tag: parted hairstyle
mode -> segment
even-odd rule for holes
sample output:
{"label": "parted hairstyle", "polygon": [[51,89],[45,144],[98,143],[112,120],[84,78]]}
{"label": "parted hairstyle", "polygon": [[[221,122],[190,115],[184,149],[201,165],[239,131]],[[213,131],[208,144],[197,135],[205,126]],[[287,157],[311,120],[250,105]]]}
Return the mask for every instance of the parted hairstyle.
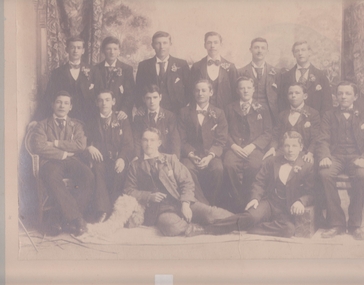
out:
{"label": "parted hairstyle", "polygon": [[267,40],[261,37],[256,37],[258,38],[254,38],[251,42],[251,46],[249,47],[252,47],[254,43],[259,42],[263,42],[267,44],[267,48],[268,48],[268,44]]}
{"label": "parted hairstyle", "polygon": [[303,139],[301,134],[295,131],[289,131],[285,133],[284,134],[282,140],[282,144],[284,144],[285,140],[288,139],[298,139],[299,144],[302,146],[303,146]]}
{"label": "parted hairstyle", "polygon": [[96,96],[96,101],[97,99],[100,94],[107,93],[111,94],[112,98],[115,98],[115,96],[113,92],[109,89],[102,89],[102,90],[98,92]]}
{"label": "parted hairstyle", "polygon": [[156,93],[160,94],[160,90],[158,86],[155,84],[149,84],[145,86],[143,90],[144,91],[143,93],[144,97],[147,93],[151,93],[158,92]]}
{"label": "parted hairstyle", "polygon": [[118,38],[111,36],[107,36],[109,37],[104,38],[101,45],[101,50],[104,51],[105,47],[109,44],[117,44],[119,47],[120,49],[120,42]]}
{"label": "parted hairstyle", "polygon": [[239,83],[243,81],[250,81],[253,85],[254,87],[254,80],[251,78],[246,76],[242,76],[238,78],[237,77],[236,84],[237,89],[239,84]]}
{"label": "parted hairstyle", "polygon": [[208,32],[207,32],[204,37],[204,42],[206,43],[208,37],[213,36],[218,36],[220,40],[221,44],[222,42],[222,37],[219,33],[212,31]]}
{"label": "parted hairstyle", "polygon": [[61,90],[59,91],[53,95],[52,102],[53,104],[59,96],[66,96],[70,98],[71,105],[72,103],[73,98],[72,95],[70,93],[64,90]]}
{"label": "parted hairstyle", "polygon": [[152,37],[152,43],[153,43],[155,39],[162,37],[168,37],[171,43],[171,35],[168,33],[164,31],[157,31]]}
{"label": "parted hairstyle", "polygon": [[293,44],[292,49],[292,53],[294,53],[295,47],[303,44],[307,44],[308,49],[311,50],[311,48],[307,41],[305,40],[301,41],[297,41]]}
{"label": "parted hairstyle", "polygon": [[83,38],[82,40],[82,38],[78,36],[73,36],[75,37],[71,37],[66,40],[66,48],[68,48],[70,43],[73,42],[82,42],[83,46],[84,49],[85,47],[85,42]]}
{"label": "parted hairstyle", "polygon": [[145,132],[150,132],[154,133],[158,135],[158,139],[161,140],[161,133],[159,129],[152,127],[149,127],[145,128],[142,134],[142,138]]}
{"label": "parted hairstyle", "polygon": [[[304,94],[307,93],[307,89],[305,85],[306,84],[304,84],[300,82],[296,82],[291,84],[290,83],[289,88],[293,86],[299,86],[302,90]],[[287,91],[287,95],[288,97],[288,93]]]}
{"label": "parted hairstyle", "polygon": [[360,94],[360,92],[358,92],[358,88],[357,85],[352,82],[348,81],[343,81],[339,82],[336,88],[336,94],[338,90],[339,85],[340,86],[351,86],[353,88],[354,94],[359,96]]}
{"label": "parted hairstyle", "polygon": [[202,83],[206,83],[208,86],[210,91],[213,89],[211,81],[207,79],[200,79],[195,82],[194,87],[198,86],[197,85],[197,84]]}

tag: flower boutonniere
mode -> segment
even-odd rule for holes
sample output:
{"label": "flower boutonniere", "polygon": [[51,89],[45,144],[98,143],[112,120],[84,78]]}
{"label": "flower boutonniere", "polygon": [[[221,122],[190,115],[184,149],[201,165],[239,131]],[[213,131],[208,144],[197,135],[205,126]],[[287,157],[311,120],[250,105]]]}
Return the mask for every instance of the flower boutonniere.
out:
{"label": "flower boutonniere", "polygon": [[117,76],[121,77],[122,75],[122,68],[118,67],[115,67],[113,70],[113,71]]}
{"label": "flower boutonniere", "polygon": [[162,164],[167,165],[167,160],[165,155],[160,155],[157,159],[156,157],[156,162]]}
{"label": "flower boutonniere", "polygon": [[310,113],[305,110],[304,111],[303,109],[302,114],[305,118],[308,118],[310,115]]}
{"label": "flower boutonniere", "polygon": [[173,65],[171,67],[171,71],[173,72],[177,72],[178,68],[179,69],[181,68],[175,65],[177,64],[173,63]]}
{"label": "flower boutonniere", "polygon": [[158,115],[157,121],[158,120],[160,120],[165,118],[165,115],[163,111],[160,111]]}
{"label": "flower boutonniere", "polygon": [[208,111],[208,115],[210,118],[217,119],[217,115],[216,115],[215,111],[214,111],[210,109]]}
{"label": "flower boutonniere", "polygon": [[269,75],[275,76],[276,74],[276,72],[274,68],[272,68],[269,73]]}
{"label": "flower boutonniere", "polygon": [[322,90],[322,88],[320,84],[319,83],[316,87],[316,91]]}
{"label": "flower boutonniere", "polygon": [[229,69],[231,64],[226,62],[221,63],[220,65],[223,69],[228,70]]}
{"label": "flower boutonniere", "polygon": [[117,121],[113,121],[111,124],[111,128],[116,128],[120,126],[119,122]]}
{"label": "flower boutonniere", "polygon": [[84,66],[81,68],[81,72],[87,77],[88,80],[90,76],[90,68],[88,68]]}
{"label": "flower boutonniere", "polygon": [[262,105],[261,104],[257,102],[253,102],[251,105],[251,106],[253,109],[254,110],[258,112],[263,109]]}
{"label": "flower boutonniere", "polygon": [[309,128],[311,125],[312,124],[308,121],[304,124],[304,128]]}
{"label": "flower boutonniere", "polygon": [[257,120],[262,120],[262,117],[260,113],[259,113],[257,117]]}
{"label": "flower boutonniere", "polygon": [[73,121],[69,121],[68,125],[72,127],[74,126],[74,122]]}
{"label": "flower boutonniere", "polygon": [[357,117],[359,116],[359,111],[357,110],[355,110],[353,114]]}
{"label": "flower boutonniere", "polygon": [[293,168],[294,173],[297,173],[302,170],[302,167],[297,165],[296,164]]}
{"label": "flower boutonniere", "polygon": [[310,74],[309,77],[309,81],[313,82],[316,81],[316,77],[312,74]]}

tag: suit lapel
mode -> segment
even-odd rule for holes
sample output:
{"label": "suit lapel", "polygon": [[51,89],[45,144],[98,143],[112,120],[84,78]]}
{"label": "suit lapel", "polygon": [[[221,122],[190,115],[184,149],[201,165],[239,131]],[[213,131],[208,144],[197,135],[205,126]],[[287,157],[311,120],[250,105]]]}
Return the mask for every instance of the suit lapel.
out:
{"label": "suit lapel", "polygon": [[156,69],[156,56],[154,57],[148,61],[148,69],[153,77],[156,83],[157,81],[158,83],[158,77]]}
{"label": "suit lapel", "polygon": [[196,106],[195,104],[191,104],[189,108],[190,108],[190,115],[192,122],[195,127],[195,133],[198,134],[198,129],[200,125],[198,119],[197,115]]}
{"label": "suit lapel", "polygon": [[102,80],[104,84],[105,88],[106,87],[108,82],[107,81],[107,70],[106,72],[107,67],[105,67],[105,62],[104,60],[101,64],[100,62],[99,69],[101,74]]}
{"label": "suit lapel", "polygon": [[235,104],[233,105],[233,109],[239,116],[244,117],[242,110],[240,106],[240,101],[235,101]]}
{"label": "suit lapel", "polygon": [[311,75],[315,76],[316,77],[314,73],[315,73],[313,68],[312,64],[310,64],[308,72],[307,82],[306,87],[307,85],[307,90],[310,89],[311,85],[312,87],[313,81],[310,80]]}
{"label": "suit lapel", "polygon": [[55,122],[53,118],[54,117],[50,117],[48,120],[47,124],[49,129],[51,130],[54,136],[58,141],[59,139],[59,132],[57,130],[58,127]]}
{"label": "suit lapel", "polygon": [[201,64],[200,68],[201,78],[206,79],[208,79],[209,78],[207,72],[207,57],[206,57],[201,60]]}
{"label": "suit lapel", "polygon": [[[298,172],[303,170],[302,169],[304,163],[302,157],[303,153],[300,153],[293,166],[291,170],[287,180],[286,185],[288,185],[292,178],[297,176],[300,173]],[[297,169],[297,172],[294,170]]]}

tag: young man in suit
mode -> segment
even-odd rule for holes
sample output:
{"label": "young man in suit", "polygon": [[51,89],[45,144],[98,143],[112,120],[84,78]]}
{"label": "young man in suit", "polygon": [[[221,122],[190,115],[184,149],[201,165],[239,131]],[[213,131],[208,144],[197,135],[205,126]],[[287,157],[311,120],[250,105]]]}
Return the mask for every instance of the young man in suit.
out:
{"label": "young man in suit", "polygon": [[254,84],[255,90],[253,98],[269,111],[271,116],[272,122],[276,123],[278,116],[278,94],[277,94],[280,78],[278,71],[270,65],[266,63],[265,58],[268,52],[268,43],[266,39],[262,38],[256,38],[251,41],[250,51],[252,55],[252,60],[249,64],[242,68],[238,70],[238,75],[254,79]]}
{"label": "young man in suit", "polygon": [[205,34],[204,45],[208,55],[198,62],[194,63],[191,69],[190,89],[192,94],[196,83],[199,79],[205,79],[210,81],[213,87],[213,95],[211,96],[210,103],[216,107],[224,110],[227,105],[233,102],[236,97],[235,92],[235,84],[237,77],[237,71],[234,64],[221,57],[220,53],[222,45],[222,39],[221,35],[215,32],[209,32]]}
{"label": "young man in suit", "polygon": [[[65,91],[58,91],[54,97],[52,107],[53,111],[53,115],[37,124],[35,128],[31,143],[35,151],[40,157],[40,175],[49,193],[50,198],[55,201],[55,206],[52,210],[53,219],[49,219],[48,230],[51,235],[57,235],[66,230],[75,235],[80,235],[87,231],[86,223],[83,218],[84,213],[89,204],[91,196],[93,192],[94,178],[91,170],[78,159],[78,155],[86,148],[86,139],[82,125],[79,121],[68,116],[73,107],[70,94]],[[72,194],[66,187],[63,181],[65,177],[72,178],[79,187],[76,189],[72,189]]]}
{"label": "young man in suit", "polygon": [[111,213],[113,205],[118,196],[122,194],[122,190],[125,179],[125,174],[129,163],[134,157],[134,150],[132,132],[129,124],[129,120],[119,120],[116,113],[112,108],[116,103],[116,98],[111,90],[101,90],[96,99],[96,104],[100,114],[93,120],[89,122],[87,135],[88,139],[88,143],[87,152],[92,162],[92,168],[95,176],[96,188],[94,201],[95,205],[96,218],[98,222],[103,222]]}
{"label": "young man in suit", "polygon": [[322,71],[313,66],[310,62],[311,49],[306,41],[300,41],[293,44],[292,51],[297,63],[292,69],[282,75],[279,94],[279,111],[289,109],[289,102],[287,98],[288,89],[291,84],[297,82],[305,84],[307,95],[306,104],[319,112],[322,117],[325,111],[332,109],[332,97],[330,85],[328,79]]}
{"label": "young man in suit", "polygon": [[150,127],[157,128],[161,133],[161,137],[162,143],[160,148],[160,152],[171,154],[175,154],[179,159],[180,155],[180,139],[176,121],[176,116],[171,112],[159,106],[162,99],[162,95],[157,85],[152,84],[145,87],[145,94],[143,99],[145,106],[144,115],[136,115],[134,118],[133,131],[136,154],[138,157],[142,157],[141,140],[144,130]]}
{"label": "young man in suit", "polygon": [[[354,103],[358,97],[358,90],[356,85],[350,82],[344,82],[338,83],[337,90],[337,98],[340,105],[336,108],[328,111],[323,115],[321,123],[321,133],[318,141],[317,152],[320,170],[319,174],[321,178],[326,199],[327,209],[327,217],[330,229],[322,233],[322,237],[329,238],[345,233],[347,228],[350,234],[352,234],[355,239],[364,240],[364,234],[360,228],[362,223],[362,215],[364,188],[364,113],[357,108]],[[347,225],[345,214],[341,207],[341,202],[336,185],[335,177],[343,171],[347,173],[350,178],[351,188],[350,192],[349,219]]]}
{"label": "young man in suit", "polygon": [[119,111],[118,115],[119,119],[124,119],[128,116],[130,117],[134,102],[134,90],[135,86],[132,66],[120,61],[118,57],[120,54],[120,42],[116,37],[109,36],[104,39],[101,45],[101,50],[105,56],[105,60],[96,65],[94,69],[95,94],[99,94],[101,90],[107,89],[113,92],[115,99],[114,111]]}
{"label": "young man in suit", "polygon": [[194,194],[195,186],[191,176],[188,170],[178,159],[175,155],[159,153],[158,149],[162,143],[160,131],[154,128],[147,128],[142,135],[142,140],[143,156],[131,163],[126,182],[124,192],[128,195],[135,197],[140,203],[146,207],[144,218],[144,225],[149,226],[156,226],[165,236],[190,235],[194,235],[203,229],[196,224],[205,225],[213,223],[217,220],[227,218],[233,214],[228,211],[220,208],[212,207],[197,201]]}
{"label": "young man in suit", "polygon": [[[155,57],[143,61],[139,63],[136,76],[137,96],[137,107],[143,106],[144,87],[153,83],[158,86],[162,95],[161,107],[174,113],[177,114],[182,107],[186,106],[189,101],[188,91],[187,89],[190,69],[186,61],[170,56],[170,50],[172,43],[170,33],[159,31],[152,36],[152,46],[156,53]],[[143,107],[137,111],[141,115],[143,115]]]}
{"label": "young man in suit", "polygon": [[251,186],[261,166],[263,156],[266,148],[269,144],[271,140],[271,133],[272,125],[269,110],[253,98],[254,91],[255,91],[253,78],[241,77],[237,81],[237,89],[240,99],[227,106],[225,113],[229,130],[227,144],[227,150],[224,156],[224,166],[231,189],[231,195],[236,206],[241,209],[245,208]]}
{"label": "young man in suit", "polygon": [[182,109],[178,123],[178,127],[181,139],[182,163],[188,168],[191,173],[196,185],[196,191],[202,191],[210,203],[213,205],[217,204],[216,198],[221,189],[223,178],[223,167],[221,158],[227,139],[228,128],[226,119],[223,111],[209,103],[209,99],[213,94],[212,86],[209,80],[202,79],[196,82],[194,91],[195,103],[189,105]]}
{"label": "young man in suit", "polygon": [[66,51],[69,57],[69,62],[53,70],[48,82],[44,97],[40,103],[40,109],[36,116],[35,120],[41,120],[50,116],[51,114],[50,107],[55,94],[59,91],[63,90],[72,95],[72,104],[73,108],[70,112],[69,116],[80,120],[83,122],[87,122],[96,111],[93,103],[94,99],[94,85],[91,72],[91,67],[82,61],[82,56],[85,51],[85,43],[83,39],[78,37],[72,37],[67,40],[66,47]]}

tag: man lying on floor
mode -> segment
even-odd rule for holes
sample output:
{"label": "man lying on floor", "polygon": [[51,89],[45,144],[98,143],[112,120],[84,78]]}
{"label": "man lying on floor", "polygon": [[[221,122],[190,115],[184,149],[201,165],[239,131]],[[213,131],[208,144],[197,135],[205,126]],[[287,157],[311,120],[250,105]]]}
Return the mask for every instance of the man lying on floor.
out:
{"label": "man lying on floor", "polygon": [[[149,226],[156,226],[165,236],[175,236],[180,235],[193,236],[205,231],[198,225],[208,225],[213,223],[218,220],[223,220],[233,215],[232,213],[222,208],[212,207],[197,201],[194,194],[195,186],[193,180],[189,171],[178,159],[176,155],[162,154],[158,150],[161,143],[160,130],[153,128],[148,128],[143,132],[141,144],[144,156],[133,162],[130,167],[124,190],[125,194],[135,197],[139,203],[146,207],[144,218],[144,225]],[[221,233],[218,226],[213,230],[213,234]]]}

